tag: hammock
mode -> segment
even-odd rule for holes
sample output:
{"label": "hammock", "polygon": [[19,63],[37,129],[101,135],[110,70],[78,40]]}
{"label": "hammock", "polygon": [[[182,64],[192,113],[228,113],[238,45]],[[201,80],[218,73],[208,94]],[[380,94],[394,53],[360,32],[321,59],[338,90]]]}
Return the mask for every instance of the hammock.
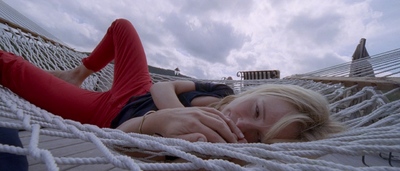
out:
{"label": "hammock", "polygon": [[[369,86],[361,88],[356,85],[346,87],[340,84],[325,84],[310,80],[292,79],[238,80],[195,80],[200,81],[205,81],[228,84],[238,93],[260,84],[293,84],[317,91],[326,96],[330,103],[332,118],[339,120],[350,129],[346,132],[321,140],[309,142],[262,144],[258,143],[240,144],[229,144],[197,142],[193,143],[178,139],[163,138],[131,133],[127,134],[115,129],[101,129],[93,125],[83,125],[77,122],[61,118],[35,106],[0,85],[0,118],[8,118],[8,121],[0,120],[0,127],[12,128],[30,132],[29,145],[24,148],[0,144],[0,152],[5,152],[29,156],[46,164],[47,170],[58,170],[61,165],[83,165],[112,164],[116,168],[134,170],[194,170],[198,169],[215,170],[336,170],[398,170],[400,165],[396,163],[400,150],[400,111],[399,88],[395,88],[388,91],[381,91]],[[0,49],[20,55],[39,67],[48,70],[61,70],[73,68],[79,64],[81,59],[89,54],[75,51],[63,45],[52,43],[10,27],[6,27],[0,31]],[[52,151],[38,145],[39,140],[43,135],[61,137],[68,139],[78,139],[90,143],[100,151],[104,157],[94,156],[75,157],[55,156]],[[324,159],[326,155],[357,156],[376,156],[380,154],[386,155],[388,159],[388,164],[381,166],[358,167],[350,164],[338,163]],[[101,71],[92,75],[83,83],[82,88],[94,91],[107,91],[112,83],[113,64],[109,64]],[[139,152],[154,156],[176,156],[186,161],[181,163],[156,162],[142,157],[128,157],[120,152]],[[181,79],[189,80],[192,78],[173,77],[151,74],[153,82]],[[230,159],[245,161],[244,165],[235,164]]]}

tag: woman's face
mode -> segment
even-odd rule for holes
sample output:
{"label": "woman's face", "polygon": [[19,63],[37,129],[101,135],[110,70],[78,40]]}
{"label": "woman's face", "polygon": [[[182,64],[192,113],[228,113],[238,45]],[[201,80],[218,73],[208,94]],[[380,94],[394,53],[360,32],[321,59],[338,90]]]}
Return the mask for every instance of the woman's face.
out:
{"label": "woman's face", "polygon": [[[244,135],[247,142],[261,142],[264,136],[275,123],[284,116],[288,114],[292,114],[296,112],[296,109],[292,105],[278,97],[270,95],[248,95],[237,98],[230,103],[224,106],[221,111],[224,115],[228,116],[237,126],[241,130]],[[299,123],[292,123],[278,133],[279,134],[273,138],[276,139],[294,139],[298,136],[299,132]]]}

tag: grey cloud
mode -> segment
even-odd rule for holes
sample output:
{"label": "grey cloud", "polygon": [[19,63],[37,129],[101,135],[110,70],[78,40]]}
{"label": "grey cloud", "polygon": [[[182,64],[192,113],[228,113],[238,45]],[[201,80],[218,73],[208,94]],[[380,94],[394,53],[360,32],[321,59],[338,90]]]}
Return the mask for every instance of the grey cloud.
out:
{"label": "grey cloud", "polygon": [[94,46],[92,45],[95,45],[99,43],[99,41],[93,39],[89,39],[85,37],[87,35],[84,35],[79,32],[72,32],[71,30],[67,29],[60,29],[59,31],[55,31],[55,34],[59,37],[65,42],[71,45],[73,49],[78,48],[79,51],[89,51],[93,50]]}
{"label": "grey cloud", "polygon": [[210,62],[214,62],[225,63],[226,59],[229,54],[231,50],[241,48],[244,43],[248,38],[244,34],[235,33],[233,27],[226,23],[217,22],[208,20],[202,20],[201,22],[202,26],[200,28],[196,27],[191,28],[190,26],[186,25],[187,17],[173,13],[166,17],[164,24],[164,28],[170,31],[170,32],[175,38],[179,47],[180,47],[195,57],[204,59]]}
{"label": "grey cloud", "polygon": [[330,11],[330,12],[317,17],[310,16],[309,14],[304,13],[296,16],[291,19],[286,28],[293,33],[295,37],[299,37],[310,40],[319,46],[325,45],[329,45],[333,41],[334,41],[336,37],[340,32],[341,28],[340,29],[340,24],[343,17]]}
{"label": "grey cloud", "polygon": [[[215,11],[217,12],[221,12],[228,11],[233,14],[237,14],[242,16],[245,15],[249,14],[253,5],[253,1],[247,0],[246,1],[240,0],[221,0],[217,1],[213,0],[191,0],[177,1],[173,0],[175,1],[171,1],[171,3],[175,3],[177,5],[181,5],[181,7],[180,12],[184,12],[183,13],[195,15],[200,14],[202,15],[206,13]],[[236,13],[232,13],[233,9]]]}
{"label": "grey cloud", "polygon": [[[167,52],[164,51],[161,53],[150,54],[148,57],[156,60],[156,66],[164,66],[160,68],[167,69],[175,69],[175,67],[178,67],[180,70],[182,74],[192,77],[201,78],[208,78],[204,69],[205,69],[203,65],[187,66],[184,65],[184,62],[180,61],[178,61],[175,59],[171,59],[171,54]],[[172,66],[170,67],[164,67],[166,66]]]}
{"label": "grey cloud", "polygon": [[305,57],[308,56],[316,56],[312,54],[306,55],[302,55],[304,56],[300,58],[296,58],[292,61],[296,63],[296,65],[300,66],[299,71],[294,72],[297,74],[300,74],[309,72],[314,71],[332,66],[336,64],[344,63],[345,61],[337,57],[337,55],[330,53],[325,53],[322,58],[317,58]]}
{"label": "grey cloud", "polygon": [[[134,25],[138,24],[133,22],[132,23],[135,27],[136,31],[137,31],[140,38],[143,44],[143,46],[146,46],[147,43],[158,46],[166,46],[163,43],[162,39],[160,35],[163,34],[165,34],[163,30],[162,29],[154,30],[150,31],[143,27],[137,27]],[[146,48],[145,50],[147,50]]]}
{"label": "grey cloud", "polygon": [[[110,14],[112,12],[108,11],[113,9],[112,8],[108,8],[104,9],[102,6],[88,2],[83,1],[78,3],[65,3],[57,1],[51,2],[53,3],[57,3],[53,5],[60,13],[64,13],[68,15],[76,20],[75,22],[78,23],[84,23],[88,25],[90,25],[99,30],[103,32],[105,32],[107,28],[111,23],[109,22],[115,19],[116,19],[114,15]],[[44,3],[48,3],[46,0]]]}
{"label": "grey cloud", "polygon": [[[235,59],[237,63],[238,63],[240,67],[239,66],[239,70],[243,71],[248,70],[255,70],[257,69],[253,68],[259,61],[258,59],[259,57],[253,55],[249,55],[245,58],[239,58]],[[264,65],[263,67],[269,68],[268,67]]]}
{"label": "grey cloud", "polygon": [[211,76],[210,76],[206,74],[205,75],[204,66],[197,66],[193,68],[189,68],[191,69],[189,71],[185,71],[181,69],[182,73],[186,73],[185,72],[189,74],[187,75],[192,75],[197,78],[211,78],[215,77],[215,75]]}
{"label": "grey cloud", "polygon": [[[163,54],[159,53],[154,53],[156,54],[150,54],[149,57],[156,60],[158,65],[161,66],[168,66],[172,64],[176,63],[178,62],[171,61],[171,60],[168,56],[167,54],[167,56]],[[175,69],[173,68],[166,68],[169,69]],[[178,65],[177,67],[179,67]]]}
{"label": "grey cloud", "polygon": [[367,48],[371,55],[377,54],[382,52],[391,50],[399,48],[399,36],[397,36],[400,32],[400,23],[399,12],[398,8],[400,5],[400,1],[396,0],[392,0],[390,1],[383,1],[385,2],[377,1],[371,1],[371,7],[375,10],[382,12],[382,16],[378,20],[385,29],[380,32],[378,32],[368,37],[364,37],[367,39]]}

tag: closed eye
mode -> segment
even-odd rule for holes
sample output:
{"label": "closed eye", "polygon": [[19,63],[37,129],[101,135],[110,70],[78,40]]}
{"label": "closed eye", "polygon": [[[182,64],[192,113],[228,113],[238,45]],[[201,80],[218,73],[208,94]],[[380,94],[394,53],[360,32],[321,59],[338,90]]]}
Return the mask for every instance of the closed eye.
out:
{"label": "closed eye", "polygon": [[258,105],[256,105],[255,114],[255,118],[258,118],[260,114],[259,115],[259,110]]}

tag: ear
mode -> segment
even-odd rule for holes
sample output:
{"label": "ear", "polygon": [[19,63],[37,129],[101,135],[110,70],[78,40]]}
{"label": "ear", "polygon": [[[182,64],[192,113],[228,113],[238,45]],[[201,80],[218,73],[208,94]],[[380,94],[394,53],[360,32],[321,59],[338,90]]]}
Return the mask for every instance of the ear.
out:
{"label": "ear", "polygon": [[180,135],[172,138],[177,138],[186,140],[192,142],[207,142],[207,140],[206,136],[202,135],[204,134],[198,133],[192,133],[188,134]]}

